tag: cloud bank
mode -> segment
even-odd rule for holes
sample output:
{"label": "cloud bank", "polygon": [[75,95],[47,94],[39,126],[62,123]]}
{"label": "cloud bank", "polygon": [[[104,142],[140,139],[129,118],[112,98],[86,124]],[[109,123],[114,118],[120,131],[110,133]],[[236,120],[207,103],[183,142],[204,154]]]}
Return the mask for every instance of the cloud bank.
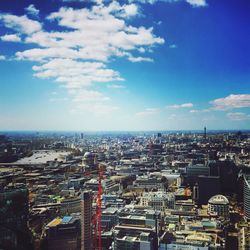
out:
{"label": "cloud bank", "polygon": [[[27,15],[20,16],[4,13],[0,13],[0,22],[7,28],[17,33],[7,34],[1,37],[1,40],[7,42],[21,42],[28,45],[32,48],[15,52],[15,58],[20,61],[24,60],[33,61],[35,65],[32,67],[35,77],[43,79],[51,79],[67,89],[73,103],[76,102],[76,109],[85,111],[90,109],[87,104],[91,104],[91,108],[94,110],[100,109],[104,113],[109,110],[117,110],[111,108],[111,104],[107,104],[107,101],[112,102],[111,99],[95,89],[96,84],[124,81],[124,78],[119,74],[121,73],[109,67],[111,61],[117,60],[120,58],[124,58],[133,63],[144,62],[152,62],[151,54],[154,47],[164,44],[164,39],[154,34],[153,27],[135,26],[131,25],[130,19],[139,16],[139,9],[136,3],[121,4],[117,1],[113,1],[105,4],[101,1],[98,1],[89,8],[74,9],[70,7],[61,7],[58,11],[48,14],[46,18],[42,22],[30,18],[39,16],[39,10],[32,4],[26,8]],[[46,23],[54,26],[54,30],[45,30]],[[119,86],[116,82],[113,86]],[[80,91],[72,91],[76,89]]]}

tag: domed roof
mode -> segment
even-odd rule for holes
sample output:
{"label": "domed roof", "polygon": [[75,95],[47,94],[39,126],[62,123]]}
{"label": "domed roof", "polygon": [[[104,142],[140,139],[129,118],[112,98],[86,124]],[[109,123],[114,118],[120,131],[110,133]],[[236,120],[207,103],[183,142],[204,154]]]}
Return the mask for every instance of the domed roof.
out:
{"label": "domed roof", "polygon": [[82,157],[85,158],[89,158],[94,156],[93,153],[89,152],[85,152],[84,156]]}
{"label": "domed roof", "polygon": [[229,202],[227,198],[225,196],[221,195],[216,195],[212,197],[211,197],[208,202],[208,203],[212,204],[225,205],[229,204]]}

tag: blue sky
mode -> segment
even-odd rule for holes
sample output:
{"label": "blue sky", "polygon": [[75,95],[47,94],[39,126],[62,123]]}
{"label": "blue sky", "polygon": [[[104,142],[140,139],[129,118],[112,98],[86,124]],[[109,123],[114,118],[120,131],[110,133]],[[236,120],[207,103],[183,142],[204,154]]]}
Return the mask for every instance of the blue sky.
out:
{"label": "blue sky", "polygon": [[101,1],[59,0],[27,1],[27,0],[0,1],[0,130],[157,130],[202,129],[205,125],[210,129],[249,129],[250,121],[250,2],[246,0],[153,0]]}

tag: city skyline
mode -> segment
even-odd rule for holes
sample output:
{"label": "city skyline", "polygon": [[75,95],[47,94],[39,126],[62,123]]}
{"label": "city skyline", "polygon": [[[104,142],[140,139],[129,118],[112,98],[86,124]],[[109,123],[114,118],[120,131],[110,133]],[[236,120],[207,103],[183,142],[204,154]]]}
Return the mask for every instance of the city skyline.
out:
{"label": "city skyline", "polygon": [[169,0],[89,1],[73,0],[19,1],[15,0],[10,3],[0,2],[0,72],[1,76],[0,113],[0,130],[113,130],[196,130],[206,126],[210,129],[249,129],[250,113],[250,35],[248,26],[250,6],[248,1],[224,0],[218,1],[206,0]]}

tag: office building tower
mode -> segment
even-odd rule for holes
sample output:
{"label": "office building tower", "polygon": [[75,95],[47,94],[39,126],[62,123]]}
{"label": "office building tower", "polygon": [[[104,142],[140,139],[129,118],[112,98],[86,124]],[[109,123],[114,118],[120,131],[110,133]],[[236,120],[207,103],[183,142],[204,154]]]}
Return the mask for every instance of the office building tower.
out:
{"label": "office building tower", "polygon": [[186,175],[184,179],[184,183],[189,186],[193,187],[198,181],[198,177],[201,175],[205,176],[209,176],[210,172],[210,170],[208,166],[203,164],[196,164],[194,165],[190,165],[186,167]]}
{"label": "office building tower", "polygon": [[65,216],[61,219],[62,218],[56,218],[49,223],[45,228],[45,235],[44,244],[43,248],[49,250],[81,250],[81,229],[80,218],[71,216]]}
{"label": "office building tower", "polygon": [[203,205],[207,204],[209,199],[213,196],[219,193],[221,193],[220,182],[220,178],[217,176],[198,176],[198,195],[197,204],[202,205]]}
{"label": "office building tower", "polygon": [[14,186],[8,186],[0,190],[0,248],[7,249],[12,249],[27,250],[32,248],[32,239],[30,231],[28,227],[28,216],[29,212],[28,197],[28,190],[24,184],[17,184]]}
{"label": "office building tower", "polygon": [[238,182],[237,181],[238,177],[239,169],[233,161],[229,160],[226,160],[222,161],[211,161],[207,164],[210,170],[210,175],[213,176],[220,176],[221,192],[223,194],[229,195],[233,193],[237,193],[238,186]]}
{"label": "office building tower", "polygon": [[244,183],[243,199],[244,209],[244,214],[246,218],[246,219],[250,220],[250,175],[244,175],[243,179]]}
{"label": "office building tower", "polygon": [[91,224],[92,212],[92,193],[87,191],[83,191],[81,195],[81,249],[84,250],[92,250],[92,228]]}

